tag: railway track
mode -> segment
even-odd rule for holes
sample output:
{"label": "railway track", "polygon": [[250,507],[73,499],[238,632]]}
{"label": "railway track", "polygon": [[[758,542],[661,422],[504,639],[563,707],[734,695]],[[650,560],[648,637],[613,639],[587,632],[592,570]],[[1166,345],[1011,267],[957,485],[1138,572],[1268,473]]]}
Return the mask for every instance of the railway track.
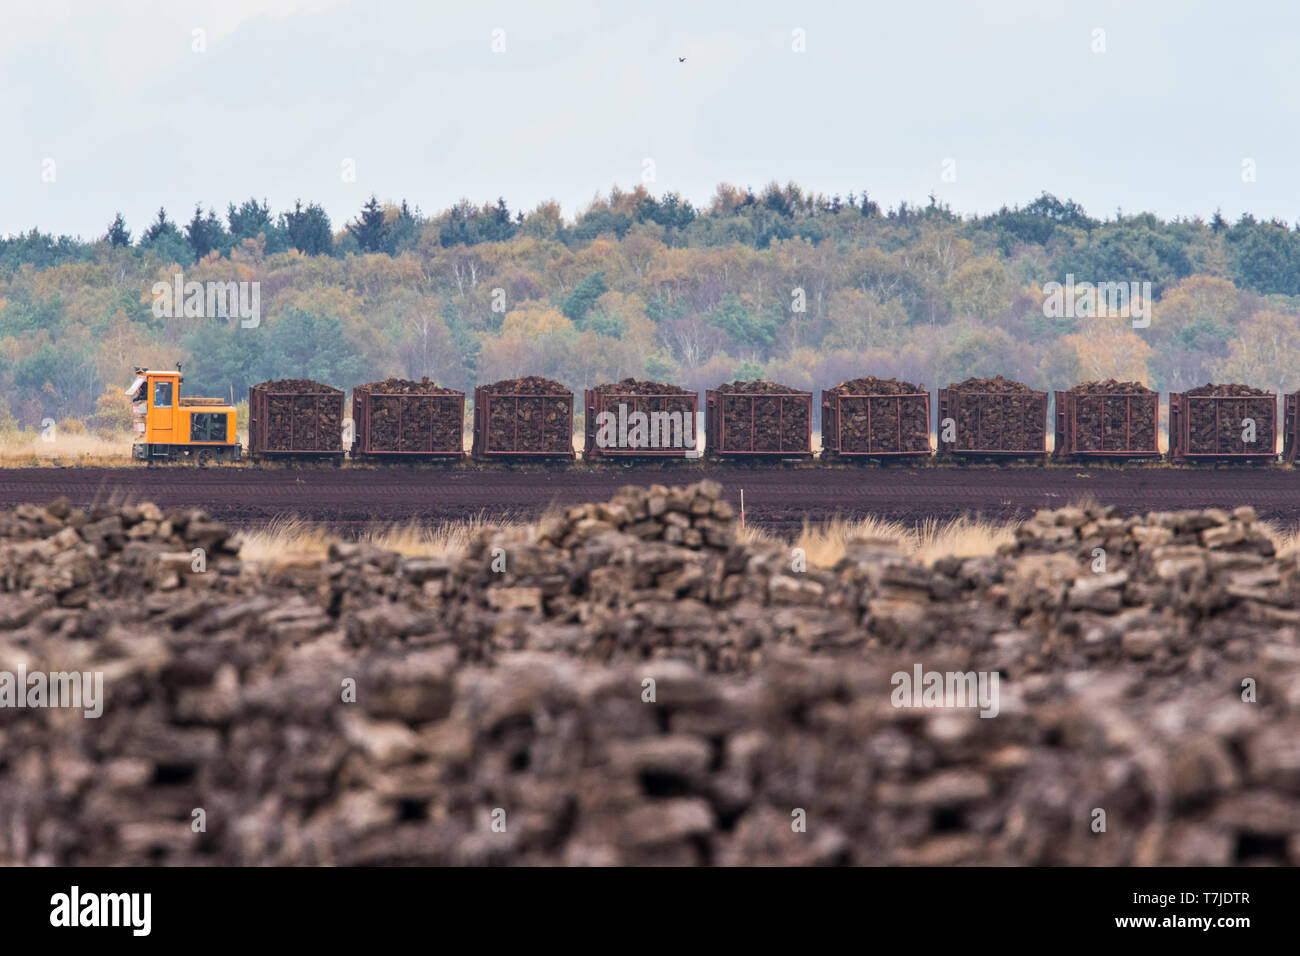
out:
{"label": "railway track", "polygon": [[1253,505],[1262,518],[1284,524],[1300,523],[1300,473],[1287,468],[1021,467],[909,468],[895,465],[887,468],[732,468],[667,467],[651,469],[473,470],[390,467],[381,469],[314,467],[262,469],[242,468],[44,467],[0,470],[0,508],[25,502],[44,503],[64,495],[80,508],[104,500],[153,501],[163,507],[197,507],[236,527],[255,528],[291,514],[344,531],[392,523],[536,518],[548,505],[607,499],[621,485],[686,484],[707,476],[722,483],[726,497],[736,505],[744,489],[747,521],[777,532],[791,532],[807,521],[874,515],[911,524],[975,513],[1005,521],[1087,497],[1134,512]]}

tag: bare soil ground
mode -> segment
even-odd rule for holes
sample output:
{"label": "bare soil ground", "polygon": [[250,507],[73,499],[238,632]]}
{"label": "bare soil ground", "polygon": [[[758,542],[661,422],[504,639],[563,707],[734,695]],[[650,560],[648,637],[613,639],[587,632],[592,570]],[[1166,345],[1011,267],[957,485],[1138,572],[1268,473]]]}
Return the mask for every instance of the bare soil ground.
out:
{"label": "bare soil ground", "polygon": [[343,531],[364,529],[374,523],[437,522],[480,518],[502,520],[535,518],[551,503],[563,505],[608,498],[623,485],[685,484],[706,476],[721,482],[726,500],[737,506],[744,489],[746,521],[779,533],[795,532],[804,522],[871,515],[910,524],[974,513],[995,520],[1011,520],[1089,497],[1134,513],[1252,505],[1262,519],[1285,524],[1300,522],[1300,472],[1277,468],[1118,468],[1058,467],[782,468],[668,467],[548,470],[321,467],[290,468],[33,468],[0,470],[0,509],[67,496],[77,508],[105,501],[153,501],[164,507],[200,507],[221,521],[243,528],[260,528],[279,516],[294,515]]}

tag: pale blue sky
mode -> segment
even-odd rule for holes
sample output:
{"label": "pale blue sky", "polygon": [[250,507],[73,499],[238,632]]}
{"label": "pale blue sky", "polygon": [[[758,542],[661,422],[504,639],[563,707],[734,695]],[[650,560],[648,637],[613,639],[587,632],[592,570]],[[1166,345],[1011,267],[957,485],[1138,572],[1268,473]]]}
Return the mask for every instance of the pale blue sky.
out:
{"label": "pale blue sky", "polygon": [[[0,13],[0,234],[33,227],[96,237],[120,208],[137,237],[159,205],[186,222],[196,201],[219,208],[254,194],[279,211],[298,199],[322,202],[338,228],[372,194],[437,210],[464,196],[480,203],[504,194],[513,210],[556,198],[570,217],[598,191],[640,183],[644,158],[655,160],[654,194],[672,190],[705,205],[720,180],[758,188],[774,178],[829,193],[868,190],[880,203],[924,202],[931,190],[962,214],[1028,201],[1043,190],[1074,198],[1096,216],[1149,210],[1162,214],[1300,218],[1300,68],[1294,59],[1300,7],[1290,3],[1061,0],[911,0],[902,3],[710,2],[351,2],[344,0],[223,0],[219,2],[6,0]],[[193,29],[206,29],[207,52],[192,53]],[[806,30],[806,53],[791,51],[794,29]],[[1244,158],[1256,161],[1257,182],[1242,182]],[[341,163],[356,162],[356,183],[341,181]],[[943,182],[943,159],[955,159],[956,182]],[[41,182],[45,159],[55,160],[55,183]],[[496,28],[505,30],[505,53],[491,51]],[[1105,30],[1105,53],[1091,51],[1096,28]]]}

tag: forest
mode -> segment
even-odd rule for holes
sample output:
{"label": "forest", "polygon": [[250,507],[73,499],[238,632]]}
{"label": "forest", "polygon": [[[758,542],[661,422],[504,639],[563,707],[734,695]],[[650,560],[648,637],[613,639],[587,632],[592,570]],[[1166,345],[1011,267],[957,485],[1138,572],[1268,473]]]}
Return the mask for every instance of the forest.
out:
{"label": "forest", "polygon": [[[0,430],[39,428],[44,419],[120,426],[132,366],[184,367],[187,394],[245,398],[249,384],[272,378],[311,378],[343,388],[396,375],[461,388],[526,374],[549,376],[577,389],[633,375],[700,389],[758,376],[809,390],[868,374],[901,377],[933,388],[972,376],[1006,375],[1041,389],[1112,377],[1174,392],[1211,381],[1237,381],[1280,392],[1300,389],[1300,231],[1278,220],[1161,218],[1148,213],[1095,218],[1074,202],[1049,195],[986,215],[959,215],[931,195],[928,204],[882,208],[863,191],[829,197],[774,183],[758,190],[721,184],[706,207],[639,187],[598,196],[570,222],[553,201],[525,213],[501,199],[478,206],[466,200],[435,214],[373,197],[341,228],[314,202],[275,213],[264,199],[228,204],[225,214],[197,205],[187,224],[160,209],[153,221],[135,231],[118,214],[94,241],[33,231],[0,240]],[[259,282],[262,320],[250,329],[235,318],[157,316],[151,288],[180,274],[186,282]],[[1047,318],[1043,286],[1069,277],[1078,282],[1150,282],[1152,323],[1143,329],[1121,316]]]}

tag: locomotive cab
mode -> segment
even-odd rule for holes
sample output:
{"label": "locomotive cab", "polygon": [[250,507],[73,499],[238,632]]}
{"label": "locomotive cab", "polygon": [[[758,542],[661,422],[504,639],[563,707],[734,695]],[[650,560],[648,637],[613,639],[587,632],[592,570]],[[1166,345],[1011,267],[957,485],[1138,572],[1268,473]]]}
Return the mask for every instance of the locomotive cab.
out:
{"label": "locomotive cab", "polygon": [[131,401],[136,439],[133,449],[133,458],[148,461],[163,461],[181,459],[195,460],[202,464],[215,460],[238,460],[241,450],[237,438],[236,408],[222,399],[181,397],[182,377],[179,364],[175,372],[135,368],[136,378],[125,391]]}

